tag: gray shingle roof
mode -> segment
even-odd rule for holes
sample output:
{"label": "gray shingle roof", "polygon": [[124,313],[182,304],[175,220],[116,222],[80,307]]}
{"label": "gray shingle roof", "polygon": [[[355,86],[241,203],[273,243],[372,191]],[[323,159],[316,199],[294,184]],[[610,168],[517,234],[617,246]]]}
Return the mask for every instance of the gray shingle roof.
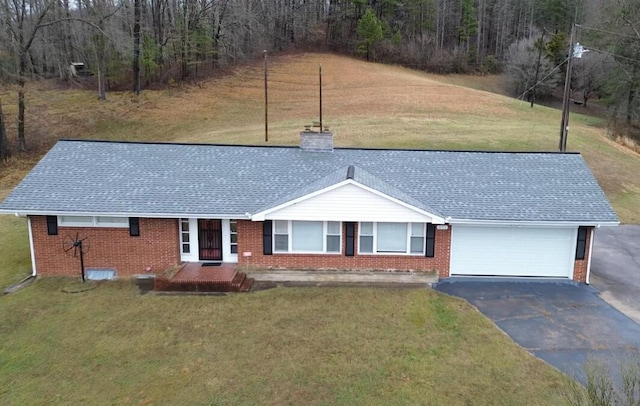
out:
{"label": "gray shingle roof", "polygon": [[166,215],[207,215],[242,217],[321,189],[346,179],[347,167],[355,166],[354,180],[429,212],[452,219],[593,222],[617,222],[618,218],[580,154],[388,150],[358,149],[336,149],[332,152],[312,152],[289,147],[262,147],[81,141],[59,141],[0,205],[0,210],[10,212],[58,212]]}

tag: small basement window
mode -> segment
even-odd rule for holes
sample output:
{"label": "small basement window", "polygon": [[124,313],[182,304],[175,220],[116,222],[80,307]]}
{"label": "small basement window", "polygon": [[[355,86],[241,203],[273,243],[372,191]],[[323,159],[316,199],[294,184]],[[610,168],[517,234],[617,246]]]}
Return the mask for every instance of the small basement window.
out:
{"label": "small basement window", "polygon": [[85,271],[85,278],[88,280],[112,280],[116,279],[116,270],[114,269],[90,268],[86,268]]}

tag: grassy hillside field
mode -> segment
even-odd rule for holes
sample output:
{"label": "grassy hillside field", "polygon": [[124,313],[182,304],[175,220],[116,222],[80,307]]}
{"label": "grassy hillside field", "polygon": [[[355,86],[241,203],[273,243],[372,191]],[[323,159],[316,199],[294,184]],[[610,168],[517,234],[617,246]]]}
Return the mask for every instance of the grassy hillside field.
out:
{"label": "grassy hillside field", "polygon": [[[318,66],[323,64],[323,119],[335,134],[337,146],[444,149],[517,150],[557,151],[560,114],[558,110],[536,105],[532,110],[527,103],[496,94],[464,87],[459,84],[478,82],[481,88],[492,87],[492,80],[431,75],[398,67],[375,64],[329,54],[304,54],[273,58],[269,66],[269,145],[296,145],[302,126],[318,120]],[[219,143],[264,144],[264,104],[262,63],[239,68],[218,78],[179,88],[157,91],[145,91],[138,97],[128,93],[109,93],[107,102],[99,102],[94,91],[58,90],[43,82],[29,84],[27,125],[30,145],[50,144],[55,137]],[[640,204],[640,156],[623,148],[608,138],[601,119],[580,115],[580,106],[570,116],[568,150],[581,152],[613,204],[623,223],[640,223],[640,213],[636,209]],[[11,163],[19,169],[4,170],[0,178],[0,191],[11,189],[35,161],[20,159]],[[7,123],[14,123],[16,106],[11,104],[16,95],[5,90],[2,94]]]}
{"label": "grassy hillside field", "polygon": [[[33,286],[0,299],[0,404],[492,404],[561,404],[566,383],[558,372],[521,350],[470,306],[434,292],[363,289],[280,289],[221,298],[140,296],[129,282],[98,285],[97,289],[75,295],[60,292],[68,280],[42,279]],[[326,54],[303,54],[273,58],[269,67],[269,145],[296,145],[302,126],[318,119],[318,65],[323,69],[324,122],[331,127],[338,146],[445,149],[557,151],[560,112],[463,86],[468,79],[443,77]],[[57,137],[217,143],[264,144],[263,65],[257,64],[237,69],[221,77],[180,88],[143,92],[139,98],[127,93],[109,93],[107,102],[99,102],[94,91],[58,90],[46,82],[28,84],[28,141],[35,150],[44,151]],[[568,150],[581,151],[624,223],[640,223],[640,158],[608,139],[601,120],[572,113]],[[0,215],[0,288],[17,281],[29,273],[29,252],[24,219]],[[38,157],[17,156],[0,170],[0,200],[26,174]],[[14,93],[0,92],[8,123],[15,123]]]}

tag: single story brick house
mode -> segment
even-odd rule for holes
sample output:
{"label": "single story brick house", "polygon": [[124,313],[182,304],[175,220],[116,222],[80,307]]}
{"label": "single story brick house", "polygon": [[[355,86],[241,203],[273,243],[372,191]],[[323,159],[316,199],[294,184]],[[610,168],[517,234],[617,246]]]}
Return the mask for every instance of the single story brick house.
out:
{"label": "single story brick house", "polygon": [[438,271],[439,276],[498,276],[564,278],[588,283],[594,229],[620,224],[616,215],[582,157],[576,153],[500,152],[334,148],[332,133],[301,132],[301,147],[246,146],[66,140],[59,141],[0,205],[0,212],[27,217],[34,275],[78,275],[78,260],[63,253],[63,239],[78,235],[91,241],[85,260],[86,267],[115,270],[118,277],[160,272],[182,262],[220,262],[265,268]]}

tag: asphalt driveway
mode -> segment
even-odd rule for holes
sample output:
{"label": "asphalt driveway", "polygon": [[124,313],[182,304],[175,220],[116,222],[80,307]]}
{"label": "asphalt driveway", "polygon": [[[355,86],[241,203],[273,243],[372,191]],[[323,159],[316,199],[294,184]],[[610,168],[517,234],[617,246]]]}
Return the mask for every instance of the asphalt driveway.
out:
{"label": "asphalt driveway", "polygon": [[517,343],[534,355],[584,383],[585,379],[583,365],[586,360],[593,357],[604,361],[614,369],[627,352],[640,349],[640,325],[604,301],[593,287],[566,282],[508,281],[454,279],[441,282],[435,287],[438,291],[465,299],[491,320]]}
{"label": "asphalt driveway", "polygon": [[596,230],[595,235],[591,268],[591,284],[600,290],[600,296],[605,300],[640,324],[640,225],[623,225],[618,227],[603,227]]}

